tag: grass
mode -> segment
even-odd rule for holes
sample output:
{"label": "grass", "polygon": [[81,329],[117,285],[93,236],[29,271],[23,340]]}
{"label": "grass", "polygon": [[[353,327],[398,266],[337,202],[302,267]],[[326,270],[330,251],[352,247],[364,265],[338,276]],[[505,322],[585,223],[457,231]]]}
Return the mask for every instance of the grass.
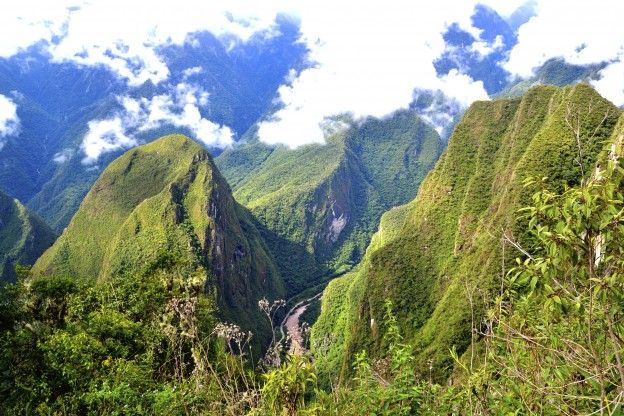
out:
{"label": "grass", "polygon": [[[295,294],[317,283],[326,276],[347,271],[360,261],[383,212],[410,200],[415,196],[421,181],[440,155],[443,144],[438,134],[412,111],[402,111],[389,118],[381,120],[370,118],[359,124],[351,123],[350,127],[340,131],[329,137],[324,145],[308,145],[293,150],[285,147],[274,148],[253,140],[223,153],[215,161],[233,188],[236,200],[249,209],[257,219],[260,227],[283,272],[288,293]],[[294,262],[302,266],[293,267]]]}
{"label": "grass", "polygon": [[268,250],[247,211],[233,200],[229,186],[214,165],[210,156],[201,146],[184,136],[172,135],[130,150],[110,164],[91,189],[67,228],[56,243],[38,260],[33,269],[34,274],[52,274],[104,280],[116,276],[133,275],[164,255],[173,256],[193,270],[200,267],[206,271],[206,291],[215,291],[220,318],[238,324],[245,329],[253,329],[257,343],[265,343],[269,337],[267,324],[261,316],[256,302],[264,295],[272,299],[283,296],[281,277]]}
{"label": "grass", "polygon": [[[364,259],[355,272],[340,278],[330,284],[323,299],[321,315],[312,332],[312,344],[322,345],[322,340],[334,333],[338,340],[326,350],[318,350],[321,370],[335,378],[340,375],[335,369],[349,368],[355,352],[365,348],[375,356],[384,352],[382,317],[384,299],[391,299],[404,336],[414,347],[416,359],[424,377],[429,377],[430,365],[433,376],[442,379],[449,375],[452,365],[449,349],[454,345],[461,354],[471,342],[472,311],[478,320],[485,304],[499,285],[502,273],[519,253],[502,240],[503,233],[520,242],[524,241],[526,226],[517,220],[517,209],[528,204],[533,189],[524,189],[524,178],[549,176],[549,184],[560,187],[577,185],[582,177],[581,171],[590,172],[601,150],[610,142],[613,129],[621,111],[598,95],[590,86],[580,84],[572,87],[560,88],[545,86],[533,88],[523,98],[474,103],[454,131],[446,151],[424,181],[416,198],[398,212],[394,221],[388,221],[392,214],[384,217]],[[578,161],[579,146],[565,120],[567,113],[579,116],[581,136],[580,141],[581,165]]]}
{"label": "grass", "polygon": [[14,265],[32,265],[35,261],[54,241],[56,237],[53,231],[36,215],[32,213],[17,200],[0,192],[0,281],[12,281],[16,278]]}

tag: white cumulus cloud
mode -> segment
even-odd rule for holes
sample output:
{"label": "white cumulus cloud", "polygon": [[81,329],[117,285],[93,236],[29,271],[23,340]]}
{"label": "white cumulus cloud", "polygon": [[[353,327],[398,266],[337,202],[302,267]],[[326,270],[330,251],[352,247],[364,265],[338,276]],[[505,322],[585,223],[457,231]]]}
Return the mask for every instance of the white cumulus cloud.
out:
{"label": "white cumulus cloud", "polygon": [[279,100],[282,107],[268,120],[260,124],[258,133],[261,140],[268,143],[281,143],[294,147],[307,143],[324,141],[322,126],[324,118],[350,112],[356,119],[368,116],[382,117],[409,105],[415,89],[439,90],[466,106],[475,100],[488,98],[482,83],[454,71],[443,77],[438,77],[433,62],[445,51],[445,43],[442,36],[450,24],[457,23],[463,29],[479,36],[479,30],[473,27],[470,19],[477,1],[460,2],[443,0],[417,8],[413,2],[392,0],[383,3],[361,2],[356,6],[351,3],[321,0],[308,5],[298,4],[301,21],[302,38],[310,50],[310,60],[315,63],[312,68],[306,69],[279,88]]}
{"label": "white cumulus cloud", "polygon": [[65,163],[70,160],[75,153],[75,150],[70,148],[66,148],[58,152],[53,155],[53,161],[58,164],[62,164]]}
{"label": "white cumulus cloud", "polygon": [[621,30],[624,2],[604,0],[597,0],[590,3],[578,0],[542,0],[537,3],[537,14],[519,28],[519,43],[511,51],[509,60],[505,64],[505,68],[514,74],[524,77],[530,76],[535,69],[551,58],[559,57],[572,64],[582,65],[605,62],[610,63],[601,73],[602,79],[593,83],[599,92],[619,105],[624,104],[624,37]]}
{"label": "white cumulus cloud", "polygon": [[151,98],[133,98],[128,96],[118,97],[123,109],[119,111],[112,117],[101,120],[94,120],[88,123],[88,131],[80,145],[84,155],[83,164],[91,164],[96,162],[103,153],[129,148],[140,144],[135,135],[168,125],[187,129],[191,131],[195,138],[209,146],[224,148],[232,144],[233,140],[233,133],[229,127],[216,124],[202,117],[199,108],[208,105],[208,93],[196,86],[185,83],[181,83],[172,88],[169,93],[155,96]]}
{"label": "white cumulus cloud", "polygon": [[[194,33],[207,30],[229,43],[245,41],[257,33],[274,36],[276,15],[286,13],[297,17],[301,24],[301,40],[308,48],[311,67],[289,77],[279,89],[277,98],[278,110],[258,127],[261,140],[270,143],[284,143],[292,147],[311,142],[323,142],[323,121],[338,114],[351,113],[356,119],[368,116],[382,117],[409,105],[415,89],[439,91],[464,106],[487,96],[482,84],[455,70],[442,77],[437,76],[433,63],[446,49],[442,35],[453,22],[479,40],[480,30],[472,26],[471,17],[478,2],[492,7],[503,16],[509,16],[527,0],[441,0],[422,4],[404,0],[369,2],[282,0],[231,0],[226,2],[178,0],[174,8],[170,2],[139,0],[129,2],[124,0],[4,0],[0,6],[0,23],[6,36],[0,37],[0,56],[8,57],[40,42],[54,61],[106,67],[134,86],[149,80],[167,85],[170,70],[158,52],[162,46],[192,42]],[[623,68],[624,54],[624,36],[619,35],[624,2],[597,0],[591,4],[580,0],[536,0],[536,15],[519,28],[519,42],[503,66],[514,75],[530,76],[534,69],[553,57],[561,57],[574,64],[606,62],[607,66],[594,84],[601,93],[618,104],[624,104]],[[209,143],[226,143],[232,138],[229,130],[200,117],[201,97],[191,94],[197,102],[186,102],[178,97],[179,92],[171,92],[177,101],[174,105],[158,97],[128,105],[134,106],[142,125],[174,124],[189,127],[199,139]],[[109,139],[103,143],[95,141],[89,146],[94,156],[115,146],[126,146],[133,140],[132,131],[141,129],[128,112],[97,121],[89,129]],[[476,41],[472,49],[484,56],[500,47],[500,40],[493,43]],[[182,73],[188,80],[201,69],[191,67]]]}
{"label": "white cumulus cloud", "polygon": [[41,41],[50,42],[54,36],[61,34],[70,14],[70,9],[83,2],[68,0],[48,1],[34,0],[3,0],[0,6],[0,26],[2,30],[2,36],[0,36],[0,56],[9,57],[30,46]]}
{"label": "white cumulus cloud", "polygon": [[17,107],[13,100],[1,94],[0,95],[0,151],[4,146],[6,137],[13,136],[19,133],[20,125],[20,121],[17,112]]}
{"label": "white cumulus cloud", "polygon": [[82,142],[81,147],[85,155],[83,162],[85,164],[91,164],[97,161],[102,154],[120,149],[132,147],[138,144],[137,140],[129,136],[126,132],[127,128],[125,121],[120,116],[116,116],[110,119],[89,121],[88,126],[89,130]]}
{"label": "white cumulus cloud", "polygon": [[203,68],[199,66],[195,66],[197,67],[191,67],[184,70],[183,71],[183,75],[184,79],[187,79],[192,76],[195,75],[199,74],[203,72]]}
{"label": "white cumulus cloud", "polygon": [[621,56],[620,58],[607,66],[600,73],[601,79],[591,82],[594,86],[601,94],[620,106],[624,106],[624,56]]}
{"label": "white cumulus cloud", "polygon": [[41,41],[54,60],[60,62],[69,61],[84,65],[97,65],[106,67],[128,81],[129,85],[139,85],[148,80],[157,84],[167,79],[170,71],[156,50],[159,46],[184,43],[190,34],[206,30],[217,36],[227,35],[244,42],[257,32],[266,31],[270,36],[278,12],[287,8],[276,1],[265,3],[237,0],[225,2],[186,0],[178,0],[174,6],[171,2],[139,0],[130,1],[122,0],[3,0],[0,6],[0,23],[4,35],[0,37],[0,56],[9,57]]}
{"label": "white cumulus cloud", "polygon": [[497,35],[493,43],[489,43],[485,41],[477,41],[472,44],[471,49],[474,52],[478,53],[481,57],[485,57],[494,52],[504,47],[504,40],[502,35]]}
{"label": "white cumulus cloud", "polygon": [[[417,5],[405,0],[391,0],[383,3],[367,2],[358,3],[322,0],[311,2],[300,0],[233,0],[226,2],[179,0],[174,7],[168,2],[140,0],[130,2],[123,0],[5,0],[0,7],[0,22],[17,35],[0,38],[0,56],[10,56],[42,40],[53,60],[91,66],[104,66],[126,80],[129,85],[139,85],[148,80],[157,84],[167,82],[170,70],[158,53],[158,47],[192,41],[194,32],[208,31],[223,39],[245,41],[258,32],[274,36],[276,15],[283,13],[295,16],[301,21],[302,40],[310,50],[310,59],[316,66],[304,71],[281,87],[278,98],[284,106],[272,119],[260,126],[260,136],[264,141],[295,146],[303,143],[324,141],[320,125],[325,118],[347,112],[357,117],[386,115],[409,104],[414,88],[440,89],[457,98],[467,105],[473,100],[487,98],[482,86],[459,74],[438,78],[432,63],[445,49],[442,34],[451,23],[457,22],[461,28],[478,36],[479,30],[473,27],[470,18],[478,1],[441,0],[430,4]],[[524,0],[483,0],[503,14],[510,14]],[[189,107],[184,119],[205,135],[212,129]],[[192,76],[196,69],[190,67],[185,77]]]}

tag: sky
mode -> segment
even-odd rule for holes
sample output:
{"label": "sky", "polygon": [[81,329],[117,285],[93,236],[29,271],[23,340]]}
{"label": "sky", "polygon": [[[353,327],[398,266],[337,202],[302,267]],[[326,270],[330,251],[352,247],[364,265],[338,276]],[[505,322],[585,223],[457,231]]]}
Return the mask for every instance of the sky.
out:
{"label": "sky", "polygon": [[[383,117],[410,104],[415,89],[439,90],[465,107],[474,101],[488,99],[483,84],[457,71],[438,77],[433,63],[446,50],[442,34],[453,22],[480,40],[480,31],[472,26],[470,18],[477,2],[491,7],[504,17],[511,15],[525,0],[461,0],[358,2],[319,0],[207,1],[179,0],[175,2],[103,0],[4,0],[0,6],[0,57],[10,57],[34,44],[43,45],[54,62],[72,62],[87,66],[105,66],[132,87],[149,80],[157,84],[167,84],[171,72],[155,50],[159,46],[190,42],[192,33],[204,30],[242,42],[259,33],[269,37],[275,29],[275,17],[281,13],[297,17],[301,25],[301,40],[309,50],[309,59],[314,65],[285,79],[276,99],[280,107],[271,118],[260,123],[258,133],[262,141],[294,147],[304,144],[324,141],[322,125],[325,118],[349,112],[357,119],[369,116]],[[570,63],[583,64],[608,62],[601,79],[593,82],[598,91],[618,105],[624,105],[624,35],[620,21],[624,13],[624,1],[536,0],[534,17],[519,28],[517,45],[512,49],[507,60],[499,63],[513,76],[529,77],[537,67],[552,57],[562,57]],[[199,110],[209,97],[197,85],[171,85],[169,94],[141,100],[118,96],[124,111],[105,119],[91,121],[82,146],[85,163],[94,162],[104,152],[137,144],[128,131],[168,122],[190,129],[201,141],[210,146],[227,147],[233,142],[232,130],[201,117]],[[18,132],[19,122],[15,114],[15,103],[10,97],[0,96],[0,140]],[[483,40],[476,49],[485,56],[500,45]]]}

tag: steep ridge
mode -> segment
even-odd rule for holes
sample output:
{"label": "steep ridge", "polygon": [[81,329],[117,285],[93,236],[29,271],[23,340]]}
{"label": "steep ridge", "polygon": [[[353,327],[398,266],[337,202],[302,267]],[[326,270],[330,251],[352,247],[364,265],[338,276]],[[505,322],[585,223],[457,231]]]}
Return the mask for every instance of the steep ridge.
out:
{"label": "steep ridge", "polygon": [[[127,116],[121,101],[122,97],[150,100],[159,95],[171,95],[177,86],[182,84],[205,91],[211,97],[199,109],[201,116],[217,124],[231,127],[235,141],[271,108],[273,97],[289,71],[305,67],[306,47],[299,41],[298,23],[282,15],[276,19],[275,30],[270,37],[260,32],[243,42],[230,43],[207,32],[194,33],[183,45],[167,45],[156,52],[169,68],[168,81],[156,84],[149,80],[139,86],[130,85],[104,66],[87,66],[53,60],[39,46],[23,50],[11,57],[0,57],[0,93],[16,103],[20,128],[18,133],[2,140],[5,144],[0,151],[0,189],[17,198],[40,216],[59,233],[68,223],[86,194],[104,168],[125,150],[121,148],[102,155],[97,164],[86,165],[80,161],[85,157],[81,144],[89,130],[89,122]],[[193,133],[170,123],[159,123],[148,130],[129,129],[125,132],[142,144],[169,133]]]}
{"label": "steep ridge", "polygon": [[581,84],[564,88],[544,86],[532,88],[523,98],[474,103],[456,128],[442,157],[423,183],[415,200],[403,207],[385,214],[364,259],[354,272],[332,281],[324,292],[321,315],[312,331],[312,346],[324,377],[332,379],[348,372],[355,352],[365,349],[374,356],[381,356],[384,350],[383,304],[386,299],[391,300],[405,338],[413,344],[423,375],[442,378],[449,374],[452,364],[449,350],[454,347],[461,354],[471,342],[472,325],[478,325],[487,298],[499,287],[502,276],[519,254],[512,244],[524,244],[526,227],[518,219],[518,209],[528,204],[535,189],[522,186],[525,179],[547,177],[550,187],[573,186],[590,173],[598,154],[610,140],[610,136],[621,111],[598,95],[590,86]]}
{"label": "steep ridge", "polygon": [[250,209],[256,218],[281,267],[289,293],[296,293],[317,282],[320,277],[345,272],[360,260],[382,213],[393,206],[407,202],[415,196],[419,184],[440,155],[444,144],[435,130],[419,118],[414,111],[402,111],[387,119],[379,120],[370,118],[361,124],[340,125],[328,138],[325,145],[308,145],[293,150],[283,147],[273,147],[253,141],[226,151],[215,161],[233,188],[235,200]]}
{"label": "steep ridge", "polygon": [[53,231],[36,215],[31,212],[16,199],[10,197],[0,191],[0,281],[12,281],[16,278],[14,265],[32,265],[36,260],[54,241],[56,237]]}
{"label": "steep ridge", "polygon": [[205,271],[206,289],[207,293],[215,292],[220,318],[237,323],[246,329],[253,329],[255,333],[262,333],[267,324],[261,318],[256,301],[263,296],[271,298],[282,297],[281,279],[266,248],[246,211],[233,200],[229,187],[214,165],[210,156],[204,148],[184,136],[172,135],[128,151],[109,165],[89,192],[68,226],[55,244],[38,260],[33,269],[35,274],[57,274],[86,278],[106,279],[111,276],[132,275],[165,256],[176,258],[192,270],[200,267]]}

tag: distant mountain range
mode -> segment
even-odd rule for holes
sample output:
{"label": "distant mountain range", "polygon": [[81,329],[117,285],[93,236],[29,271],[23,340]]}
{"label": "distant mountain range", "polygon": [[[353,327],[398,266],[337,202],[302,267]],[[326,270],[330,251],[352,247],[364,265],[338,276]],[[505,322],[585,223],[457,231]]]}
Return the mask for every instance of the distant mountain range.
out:
{"label": "distant mountain range", "polygon": [[[424,175],[432,167],[464,110],[459,103],[436,90],[416,90],[410,108],[382,120],[353,121],[347,116],[338,116],[335,126],[346,124],[329,134],[327,146],[313,145],[294,150],[265,145],[256,138],[257,123],[274,112],[277,89],[287,77],[310,65],[305,48],[299,41],[298,23],[280,17],[275,37],[258,36],[231,48],[207,32],[195,34],[193,42],[159,49],[171,72],[168,82],[131,87],[104,68],[53,62],[35,46],[9,59],[0,59],[0,92],[17,104],[20,134],[6,139],[0,153],[0,188],[43,218],[58,233],[65,228],[101,171],[127,148],[168,133],[181,132],[193,137],[192,128],[178,123],[181,113],[151,124],[145,114],[122,130],[131,142],[117,143],[115,137],[103,136],[103,148],[93,160],[87,160],[84,142],[93,122],[129,118],[126,99],[137,105],[155,105],[158,99],[184,107],[187,98],[207,121],[230,128],[236,144],[218,157],[216,162],[231,185],[236,199],[253,212],[261,230],[276,236],[268,240],[286,254],[281,267],[289,267],[288,255],[295,255],[305,266],[286,273],[290,293],[326,277],[349,269],[360,260],[382,213],[413,198]],[[511,80],[498,63],[516,42],[517,23],[530,18],[531,8],[506,21],[486,6],[478,6],[472,18],[473,25],[482,31],[480,39],[498,45],[491,51],[479,50],[479,39],[452,24],[444,36],[448,48],[435,65],[440,76],[457,69],[484,83],[490,94],[502,97],[520,96],[536,83],[563,85],[594,78],[602,66],[574,66],[557,59],[545,63],[530,80]],[[217,157],[224,149],[208,145],[208,150]]]}
{"label": "distant mountain range", "polygon": [[[21,127],[19,136],[10,138],[0,152],[0,189],[17,198],[36,211],[58,231],[65,227],[84,196],[103,168],[125,149],[120,147],[102,155],[97,163],[83,164],[84,154],[80,147],[87,132],[89,121],[110,119],[124,110],[119,97],[150,100],[155,96],[175,93],[176,85],[185,84],[199,88],[211,98],[203,105],[198,105],[201,115],[215,124],[229,126],[236,140],[262,116],[270,110],[277,89],[289,72],[305,65],[305,49],[298,41],[298,26],[285,18],[279,22],[279,35],[266,39],[259,36],[228,51],[221,41],[207,32],[196,34],[194,42],[178,46],[171,46],[159,51],[169,66],[171,75],[167,82],[156,86],[149,82],[137,87],[130,87],[107,70],[97,67],[84,67],[69,63],[53,63],[36,46],[9,59],[0,59],[0,93],[12,99],[16,104]],[[166,133],[189,130],[165,121],[151,129],[140,131],[138,126],[128,133],[134,135],[138,141],[148,141]],[[220,148],[209,149],[218,154]]]}

